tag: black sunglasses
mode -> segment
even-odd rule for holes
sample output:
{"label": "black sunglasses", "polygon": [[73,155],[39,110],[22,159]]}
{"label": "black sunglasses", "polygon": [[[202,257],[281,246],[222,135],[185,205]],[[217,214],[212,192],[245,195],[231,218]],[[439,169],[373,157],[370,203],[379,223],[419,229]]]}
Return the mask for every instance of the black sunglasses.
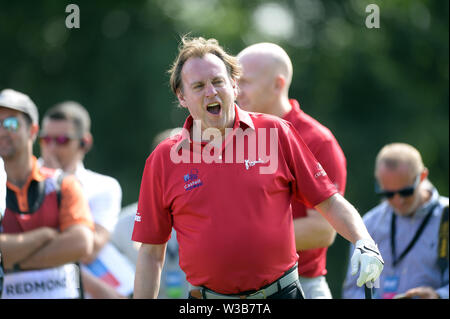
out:
{"label": "black sunglasses", "polygon": [[379,187],[378,183],[376,183],[375,188],[375,193],[380,196],[383,197],[387,198],[391,198],[397,193],[402,197],[408,197],[412,195],[420,182],[420,174],[418,174],[413,185],[405,187],[405,188],[399,190],[393,191],[384,190]]}

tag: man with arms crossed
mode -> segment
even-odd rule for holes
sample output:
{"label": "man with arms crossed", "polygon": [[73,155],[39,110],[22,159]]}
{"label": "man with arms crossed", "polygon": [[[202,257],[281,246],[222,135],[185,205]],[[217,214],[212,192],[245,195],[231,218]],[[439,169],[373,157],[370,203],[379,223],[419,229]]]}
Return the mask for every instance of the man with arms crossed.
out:
{"label": "man with arms crossed", "polygon": [[[296,252],[290,203],[293,196],[321,212],[339,233],[357,246],[355,253],[355,274],[359,268],[358,285],[377,279],[383,267],[382,258],[355,208],[341,196],[324,171],[290,123],[269,115],[247,113],[235,104],[240,67],[236,58],[226,53],[215,39],[184,39],[171,70],[171,86],[181,105],[189,110],[190,114],[185,123],[182,133],[163,141],[148,158],[144,169],[132,240],[142,242],[138,257],[134,293],[136,298],[157,298],[166,245],[173,226],[177,232],[181,266],[193,288],[190,292],[190,298],[206,299],[213,298],[274,298],[303,299],[296,266],[298,257]],[[262,153],[269,149],[273,152],[268,160]],[[253,144],[246,141],[258,141],[258,157]],[[209,154],[214,150],[214,161],[210,161]],[[182,162],[177,156],[182,153]]]}
{"label": "man with arms crossed", "polygon": [[[64,176],[62,172],[39,167],[37,160],[32,153],[32,147],[39,130],[37,108],[27,95],[10,89],[0,91],[0,154],[3,158],[7,175],[7,207],[1,223],[0,240],[0,248],[5,269],[10,271],[5,278],[5,287],[3,298],[79,298],[82,294],[68,288],[70,283],[77,285],[71,288],[79,289],[79,282],[68,282],[75,279],[72,275],[80,272],[73,264],[92,252],[93,243],[93,224],[87,201],[77,180],[72,176]],[[24,277],[23,270],[37,270],[33,278],[27,277],[30,281],[21,281]],[[59,286],[61,289],[55,289],[55,285],[47,286],[41,283],[45,275],[47,281],[64,283]],[[61,271],[67,275],[63,280],[59,276]],[[10,282],[7,278],[15,278],[16,282]],[[17,277],[12,271],[21,272]],[[40,285],[33,285],[36,281]],[[55,271],[51,270],[59,266]]]}
{"label": "man with arms crossed", "polygon": [[[1,220],[3,217],[4,212],[6,207],[6,185],[7,177],[6,173],[4,169],[4,165],[2,157],[0,157],[0,223],[1,225]],[[3,284],[3,278],[4,274],[3,265],[1,254],[1,250],[0,253],[0,297],[1,299]]]}

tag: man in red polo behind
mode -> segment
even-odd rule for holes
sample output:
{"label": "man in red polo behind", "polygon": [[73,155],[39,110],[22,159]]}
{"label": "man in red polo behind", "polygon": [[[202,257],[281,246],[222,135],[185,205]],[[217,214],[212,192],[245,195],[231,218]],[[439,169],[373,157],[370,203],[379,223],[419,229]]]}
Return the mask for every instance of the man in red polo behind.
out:
{"label": "man in red polo behind", "polygon": [[173,226],[178,234],[180,266],[193,287],[188,297],[201,299],[220,298],[278,298],[303,299],[296,266],[298,257],[296,252],[291,205],[292,196],[321,212],[339,233],[355,245],[355,269],[360,270],[357,283],[360,287],[366,282],[377,279],[383,267],[381,255],[354,207],[341,196],[291,123],[270,115],[244,112],[235,103],[238,88],[236,82],[240,75],[240,67],[236,58],[226,53],[215,39],[183,38],[179,54],[171,68],[171,87],[182,107],[186,107],[190,113],[181,133],[160,143],[147,160],[144,170],[132,239],[142,243],[137,262],[134,294],[135,298],[157,298],[161,271],[164,261],[165,249]]}
{"label": "man in red polo behind", "polygon": [[[320,162],[330,179],[334,183],[340,194],[344,195],[347,173],[345,156],[337,141],[330,130],[302,111],[298,102],[288,97],[293,71],[292,63],[287,53],[278,45],[271,43],[260,43],[249,46],[237,55],[242,68],[242,75],[239,80],[239,90],[238,103],[241,108],[247,111],[265,113],[278,116],[292,123],[316,158]],[[325,278],[326,272],[326,257],[327,249],[334,241],[336,232],[323,216],[313,209],[306,206],[301,201],[293,200],[292,205],[296,246],[299,256],[299,277],[306,299],[331,299],[332,295]]]}

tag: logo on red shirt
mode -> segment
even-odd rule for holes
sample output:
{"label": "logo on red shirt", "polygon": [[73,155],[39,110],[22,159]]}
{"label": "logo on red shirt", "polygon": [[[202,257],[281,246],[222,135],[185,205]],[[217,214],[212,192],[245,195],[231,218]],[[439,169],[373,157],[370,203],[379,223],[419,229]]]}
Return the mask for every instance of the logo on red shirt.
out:
{"label": "logo on red shirt", "polygon": [[185,175],[184,176],[183,178],[185,183],[184,187],[185,191],[188,191],[192,189],[200,186],[204,184],[202,183],[201,179],[198,176],[198,169],[194,169],[191,169],[190,173]]}
{"label": "logo on red shirt", "polygon": [[135,220],[137,222],[141,222],[141,216],[138,211],[137,213],[136,211]]}
{"label": "logo on red shirt", "polygon": [[314,177],[317,178],[321,176],[325,176],[327,175],[325,171],[319,162],[318,164],[317,162],[317,170],[319,170],[315,173]]}
{"label": "logo on red shirt", "polygon": [[256,160],[258,161],[253,161],[247,160],[243,161],[245,162],[245,166],[248,171],[249,169],[249,168],[254,166],[259,163],[262,164],[266,163],[266,162],[260,159]]}

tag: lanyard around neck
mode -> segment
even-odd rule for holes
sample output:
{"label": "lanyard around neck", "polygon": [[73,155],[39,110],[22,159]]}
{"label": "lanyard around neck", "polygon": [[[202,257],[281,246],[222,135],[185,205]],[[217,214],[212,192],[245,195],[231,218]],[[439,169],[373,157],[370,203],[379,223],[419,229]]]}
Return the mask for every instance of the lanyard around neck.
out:
{"label": "lanyard around neck", "polygon": [[396,246],[395,242],[396,226],[396,214],[392,211],[391,228],[391,248],[393,264],[394,267],[406,256],[413,247],[421,235],[427,224],[432,214],[433,210],[437,207],[438,203],[435,203],[429,210],[426,216],[419,227],[410,243],[408,245],[398,258],[396,256]]}

